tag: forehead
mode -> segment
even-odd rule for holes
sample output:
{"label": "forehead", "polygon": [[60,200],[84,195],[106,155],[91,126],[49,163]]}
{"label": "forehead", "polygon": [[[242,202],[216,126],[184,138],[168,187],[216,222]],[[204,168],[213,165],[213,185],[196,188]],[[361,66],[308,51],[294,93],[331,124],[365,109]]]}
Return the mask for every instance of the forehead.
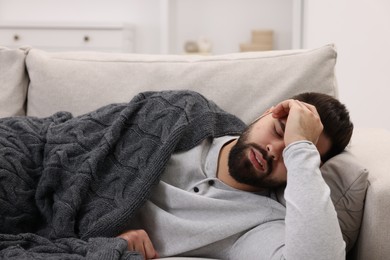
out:
{"label": "forehead", "polygon": [[272,112],[270,111],[268,112],[267,112],[261,115],[254,120],[252,122],[250,125],[253,125],[259,122],[260,120],[261,122],[261,119],[272,114]]}
{"label": "forehead", "polygon": [[[272,111],[268,111],[257,118],[250,124],[253,125],[254,125],[258,123],[259,122],[269,121],[270,122],[280,122],[284,128],[284,126],[286,121],[286,118],[279,119],[273,118],[272,113]],[[263,118],[268,120],[262,120]]]}

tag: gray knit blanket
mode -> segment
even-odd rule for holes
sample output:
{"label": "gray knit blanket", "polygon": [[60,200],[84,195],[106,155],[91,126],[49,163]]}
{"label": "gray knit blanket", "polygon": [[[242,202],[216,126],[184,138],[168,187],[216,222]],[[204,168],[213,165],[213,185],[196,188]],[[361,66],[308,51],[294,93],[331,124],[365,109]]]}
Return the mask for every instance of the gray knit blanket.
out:
{"label": "gray knit blanket", "polygon": [[172,153],[190,149],[206,138],[240,133],[245,126],[241,120],[225,112],[199,94],[191,91],[165,91],[140,93],[127,104],[113,104],[75,118],[69,113],[61,112],[47,118],[15,117],[0,119],[0,259],[142,259],[137,252],[128,252],[126,242],[116,236],[125,231],[137,209],[148,199],[151,189],[158,181]]}

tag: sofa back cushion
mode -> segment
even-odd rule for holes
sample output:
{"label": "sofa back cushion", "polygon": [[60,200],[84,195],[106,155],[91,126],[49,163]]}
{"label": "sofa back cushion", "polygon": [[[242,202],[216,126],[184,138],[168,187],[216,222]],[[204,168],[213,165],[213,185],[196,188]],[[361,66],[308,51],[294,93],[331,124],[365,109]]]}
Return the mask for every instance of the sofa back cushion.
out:
{"label": "sofa back cushion", "polygon": [[47,116],[60,110],[69,111],[76,115],[86,113],[106,104],[120,102],[127,102],[140,91],[161,90],[190,89],[201,93],[213,100],[221,107],[227,111],[236,115],[248,123],[255,118],[265,110],[281,100],[301,92],[316,91],[336,96],[337,92],[335,84],[334,69],[336,58],[336,53],[332,45],[328,45],[321,48],[312,50],[295,50],[251,53],[241,53],[212,56],[121,54],[82,52],[74,52],[50,53],[35,49],[31,49],[27,56],[27,69],[31,80],[28,95],[28,106],[27,114],[31,116]]}
{"label": "sofa back cushion", "polygon": [[19,115],[26,115],[25,104],[27,92],[28,82],[28,76],[26,72],[25,61],[26,54],[23,50],[7,49],[9,48],[0,47],[0,117],[5,117]]}

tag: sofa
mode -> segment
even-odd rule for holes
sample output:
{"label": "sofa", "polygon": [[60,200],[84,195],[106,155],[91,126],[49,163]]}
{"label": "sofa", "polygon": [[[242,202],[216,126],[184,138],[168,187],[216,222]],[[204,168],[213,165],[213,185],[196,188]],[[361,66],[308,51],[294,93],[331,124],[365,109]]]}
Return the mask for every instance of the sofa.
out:
{"label": "sofa", "polygon": [[[67,111],[77,116],[87,113],[107,104],[127,102],[139,92],[150,91],[190,89],[199,92],[216,103],[223,109],[241,118],[245,123],[249,123],[268,108],[280,101],[302,92],[319,92],[338,97],[338,89],[335,71],[337,52],[333,44],[314,49],[237,53],[209,56],[185,55],[159,55],[89,52],[48,52],[27,46],[16,49],[0,48],[0,117],[22,116],[47,117],[59,111]],[[390,167],[389,153],[387,149],[390,145],[390,131],[374,127],[372,128],[355,128],[351,142],[345,152],[326,163],[322,168],[323,177],[331,188],[331,196],[336,209],[346,245],[347,259],[390,259],[390,222],[387,218],[390,214],[390,175],[386,173]],[[281,203],[283,203],[283,190],[279,194]],[[168,259],[187,259],[172,257]]]}

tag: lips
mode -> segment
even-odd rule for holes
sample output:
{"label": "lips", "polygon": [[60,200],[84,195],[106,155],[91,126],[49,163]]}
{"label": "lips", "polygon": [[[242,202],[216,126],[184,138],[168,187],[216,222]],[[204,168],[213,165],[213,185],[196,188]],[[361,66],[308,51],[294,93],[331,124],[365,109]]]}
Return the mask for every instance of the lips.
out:
{"label": "lips", "polygon": [[257,150],[253,148],[251,148],[249,154],[249,159],[256,170],[263,172],[266,172],[268,167],[267,166],[267,162],[264,158],[262,154]]}

